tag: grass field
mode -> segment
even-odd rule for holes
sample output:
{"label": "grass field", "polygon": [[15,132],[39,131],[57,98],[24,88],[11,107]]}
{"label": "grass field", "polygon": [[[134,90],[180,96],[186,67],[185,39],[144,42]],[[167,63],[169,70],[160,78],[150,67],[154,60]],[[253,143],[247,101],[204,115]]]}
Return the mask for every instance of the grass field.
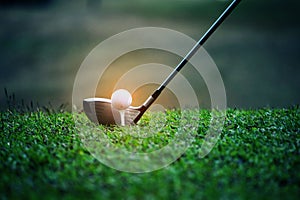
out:
{"label": "grass field", "polygon": [[[210,154],[202,159],[198,157],[199,146],[208,127],[209,113],[206,109],[199,112],[200,118],[198,131],[195,136],[195,140],[182,157],[171,165],[163,169],[149,173],[139,174],[134,174],[117,171],[102,164],[97,160],[86,150],[78,136],[73,119],[72,114],[68,112],[55,112],[49,109],[45,111],[16,110],[12,109],[1,112],[0,117],[0,172],[0,199],[120,199],[298,199],[300,192],[300,135],[300,108],[296,106],[286,109],[277,109],[267,108],[252,110],[228,109],[224,128],[220,138]],[[115,131],[112,139],[122,143],[126,137],[117,134],[117,128],[106,128]],[[160,140],[163,145],[167,137],[162,134]]]}

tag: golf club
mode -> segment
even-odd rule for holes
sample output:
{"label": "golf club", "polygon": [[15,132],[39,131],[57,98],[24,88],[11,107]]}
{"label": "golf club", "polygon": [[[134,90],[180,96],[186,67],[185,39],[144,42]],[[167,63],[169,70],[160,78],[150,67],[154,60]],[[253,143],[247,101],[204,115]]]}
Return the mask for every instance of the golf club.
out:
{"label": "golf club", "polygon": [[[140,119],[146,111],[154,102],[156,100],[167,85],[186,64],[197,51],[206,41],[218,27],[226,18],[240,2],[242,0],[233,0],[230,4],[214,23],[212,25],[196,44],[190,51],[182,60],[165,80],[149,97],[143,104],[137,107],[129,106],[125,111],[125,124],[128,125],[136,124]],[[88,98],[83,100],[83,107],[86,114],[89,119],[93,122],[106,125],[113,124],[120,124],[121,120],[119,111],[113,108],[111,104],[112,104],[110,99],[102,98]]]}

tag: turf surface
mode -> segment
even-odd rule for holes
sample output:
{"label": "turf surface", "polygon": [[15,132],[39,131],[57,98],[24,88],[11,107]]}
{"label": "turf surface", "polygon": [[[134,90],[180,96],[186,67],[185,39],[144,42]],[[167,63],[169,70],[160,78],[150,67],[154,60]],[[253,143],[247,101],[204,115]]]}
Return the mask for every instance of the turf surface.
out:
{"label": "turf surface", "polygon": [[[0,172],[0,199],[158,199],[297,199],[300,194],[300,148],[300,107],[294,107],[286,109],[272,109],[268,108],[252,110],[229,109],[222,134],[217,144],[207,156],[201,159],[198,156],[199,145],[203,139],[203,134],[208,127],[209,111],[200,111],[200,117],[199,128],[192,145],[175,163],[163,169],[149,173],[139,174],[134,174],[117,171],[98,162],[84,147],[78,136],[71,113],[46,111],[25,112],[9,110],[0,113]],[[125,141],[114,132],[110,134],[111,140]],[[159,137],[163,144],[164,135]]]}

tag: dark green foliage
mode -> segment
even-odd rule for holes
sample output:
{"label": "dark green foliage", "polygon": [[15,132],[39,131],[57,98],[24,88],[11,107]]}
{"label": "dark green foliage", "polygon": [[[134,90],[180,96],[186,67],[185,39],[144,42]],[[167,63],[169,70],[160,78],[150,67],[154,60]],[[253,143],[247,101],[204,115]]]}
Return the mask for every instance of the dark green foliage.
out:
{"label": "dark green foliage", "polygon": [[22,100],[17,99],[15,94],[14,93],[10,93],[6,88],[4,88],[4,92],[6,101],[6,105],[2,107],[0,105],[0,111],[7,109],[8,110],[16,112],[19,114],[23,113],[44,111],[45,112],[49,114],[59,112],[63,112],[67,110],[68,108],[68,104],[60,104],[60,105],[56,107],[51,104],[49,101],[47,106],[40,106],[38,102],[29,101],[31,102],[25,102],[24,99],[20,99]]}
{"label": "dark green foliage", "polygon": [[[86,151],[76,133],[72,115],[66,112],[20,112],[8,110],[0,113],[0,172],[0,199],[297,199],[300,194],[300,148],[300,107],[294,107],[289,109],[228,110],[225,125],[221,136],[217,144],[208,156],[202,159],[198,157],[200,146],[203,139],[204,132],[209,126],[210,115],[208,111],[200,111],[200,119],[198,133],[195,141],[185,154],[174,163],[166,168],[151,173],[139,174],[133,174],[116,171],[101,164]],[[115,132],[110,137],[122,141]],[[177,113],[170,111],[170,115]]]}

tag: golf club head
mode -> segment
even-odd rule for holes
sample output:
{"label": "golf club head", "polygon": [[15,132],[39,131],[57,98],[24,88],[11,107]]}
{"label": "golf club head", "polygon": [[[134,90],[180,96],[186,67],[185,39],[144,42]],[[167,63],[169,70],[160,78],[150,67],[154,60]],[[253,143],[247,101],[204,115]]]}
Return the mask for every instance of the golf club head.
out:
{"label": "golf club head", "polygon": [[[93,122],[98,124],[109,125],[116,125],[114,124],[120,125],[121,123],[121,116],[118,110],[114,109],[111,104],[111,100],[110,99],[102,98],[88,98],[83,100],[83,108],[85,113],[89,119]],[[138,120],[135,119],[140,115],[142,110],[140,107],[135,107],[131,106],[125,110],[125,125],[131,125],[135,124]]]}

